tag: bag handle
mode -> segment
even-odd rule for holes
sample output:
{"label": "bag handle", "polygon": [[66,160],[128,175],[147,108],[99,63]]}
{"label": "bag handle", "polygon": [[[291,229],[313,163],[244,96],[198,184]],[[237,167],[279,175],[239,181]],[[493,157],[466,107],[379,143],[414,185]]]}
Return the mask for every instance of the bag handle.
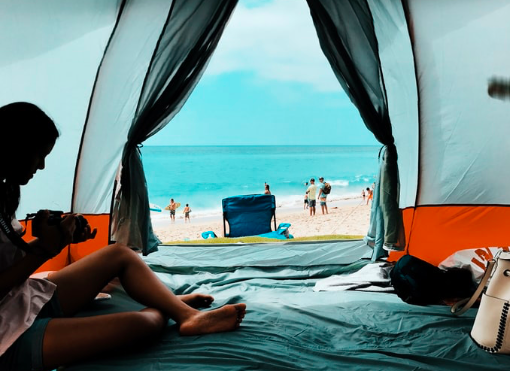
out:
{"label": "bag handle", "polygon": [[471,298],[467,298],[460,301],[454,304],[451,308],[451,313],[455,314],[455,315],[459,316],[466,312],[475,302],[479,297],[484,289],[490,277],[494,267],[496,263],[496,258],[489,261],[483,277],[481,281]]}

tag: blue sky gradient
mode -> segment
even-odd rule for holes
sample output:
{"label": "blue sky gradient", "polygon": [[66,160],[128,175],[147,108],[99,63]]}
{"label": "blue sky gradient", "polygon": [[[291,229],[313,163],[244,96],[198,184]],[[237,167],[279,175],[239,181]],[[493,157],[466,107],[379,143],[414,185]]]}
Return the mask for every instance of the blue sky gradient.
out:
{"label": "blue sky gradient", "polygon": [[343,91],[320,48],[314,27],[305,1],[287,0],[259,1],[241,0],[236,9],[201,80],[182,109],[166,127],[147,141],[144,145],[374,145],[378,144],[361,119],[357,110]]}

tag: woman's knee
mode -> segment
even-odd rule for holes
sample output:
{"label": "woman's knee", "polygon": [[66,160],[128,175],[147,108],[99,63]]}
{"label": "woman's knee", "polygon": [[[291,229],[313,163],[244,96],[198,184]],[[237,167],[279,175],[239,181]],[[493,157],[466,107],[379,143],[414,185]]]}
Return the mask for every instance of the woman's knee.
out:
{"label": "woman's knee", "polygon": [[105,249],[108,253],[111,259],[126,260],[134,259],[134,258],[138,259],[140,258],[137,253],[127,246],[119,243],[114,243],[114,244],[107,246]]}
{"label": "woman's knee", "polygon": [[146,331],[147,331],[147,335],[156,335],[162,332],[166,326],[168,322],[168,318],[164,314],[163,312],[157,309],[151,308],[147,308],[138,312],[140,316],[139,321],[140,326]]}

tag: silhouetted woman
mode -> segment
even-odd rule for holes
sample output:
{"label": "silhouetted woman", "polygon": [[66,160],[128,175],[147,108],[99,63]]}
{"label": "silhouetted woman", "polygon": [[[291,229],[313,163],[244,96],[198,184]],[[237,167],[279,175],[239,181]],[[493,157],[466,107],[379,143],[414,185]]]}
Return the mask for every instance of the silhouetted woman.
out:
{"label": "silhouetted woman", "polygon": [[[42,279],[29,278],[44,263],[56,255],[71,242],[76,226],[76,215],[67,215],[58,226],[47,225],[48,211],[43,211],[38,236],[28,243],[20,242],[12,232],[19,233],[21,227],[14,217],[20,198],[20,186],[27,184],[37,171],[44,169],[46,156],[52,151],[59,134],[52,120],[34,104],[19,102],[0,107],[0,213],[5,228],[0,229],[0,370],[50,369],[83,360],[108,351],[129,347],[156,336],[165,328],[169,317],[178,324],[180,335],[195,335],[234,330],[239,326],[245,314],[245,304],[226,305],[214,310],[202,312],[195,308],[209,306],[214,299],[209,295],[195,294],[176,296],[164,285],[137,254],[127,247],[119,244],[110,245]],[[115,277],[119,278],[127,294],[147,308],[137,311],[78,318],[73,316],[86,305]],[[80,237],[81,241],[94,238],[95,234],[87,223]]]}

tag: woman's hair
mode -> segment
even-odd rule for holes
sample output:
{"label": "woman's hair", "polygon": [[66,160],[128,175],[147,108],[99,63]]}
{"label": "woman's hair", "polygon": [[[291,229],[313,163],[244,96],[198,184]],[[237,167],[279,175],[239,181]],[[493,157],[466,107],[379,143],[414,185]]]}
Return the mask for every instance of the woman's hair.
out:
{"label": "woman's hair", "polygon": [[2,162],[0,166],[0,211],[9,215],[13,215],[19,204],[20,190],[18,184],[11,183],[6,177],[6,167],[11,165],[15,158],[22,159],[26,157],[27,152],[34,153],[40,152],[44,148],[50,144],[53,144],[60,135],[52,119],[47,116],[40,108],[33,104],[25,102],[17,102],[0,107],[0,158]]}

